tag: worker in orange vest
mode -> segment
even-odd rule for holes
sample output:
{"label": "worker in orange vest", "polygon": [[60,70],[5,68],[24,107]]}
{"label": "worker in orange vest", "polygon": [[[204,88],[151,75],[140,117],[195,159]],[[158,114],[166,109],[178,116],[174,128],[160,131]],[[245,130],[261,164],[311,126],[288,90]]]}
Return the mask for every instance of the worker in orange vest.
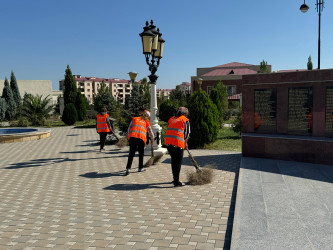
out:
{"label": "worker in orange vest", "polygon": [[130,149],[127,163],[125,175],[129,175],[134,156],[137,149],[139,153],[139,161],[138,172],[142,172],[146,170],[143,166],[144,151],[145,145],[147,141],[147,131],[150,138],[151,146],[153,146],[153,141],[154,137],[152,129],[150,123],[150,112],[142,108],[141,107],[139,111],[141,115],[137,117],[133,117],[128,129],[128,135],[129,145]]}
{"label": "worker in orange vest", "polygon": [[106,140],[107,134],[113,131],[112,128],[111,122],[111,118],[109,116],[105,107],[103,107],[101,112],[98,115],[97,113],[96,122],[96,128],[97,132],[100,136],[100,152],[105,150],[104,148]]}
{"label": "worker in orange vest", "polygon": [[171,157],[171,165],[173,177],[173,181],[174,187],[184,186],[185,184],[179,181],[181,167],[184,151],[184,149],[188,147],[187,142],[189,138],[190,130],[190,125],[188,117],[188,109],[184,107],[179,107],[176,112],[175,116],[171,117],[168,122],[168,127],[166,131],[165,138],[165,144]]}

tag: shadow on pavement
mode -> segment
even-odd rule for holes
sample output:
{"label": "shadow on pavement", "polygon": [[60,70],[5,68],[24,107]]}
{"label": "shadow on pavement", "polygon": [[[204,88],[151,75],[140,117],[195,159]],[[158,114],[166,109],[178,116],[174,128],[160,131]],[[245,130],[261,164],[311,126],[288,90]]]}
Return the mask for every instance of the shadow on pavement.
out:
{"label": "shadow on pavement", "polygon": [[[165,182],[161,183],[153,183],[147,184],[149,183],[143,184],[116,184],[103,188],[105,190],[109,190],[126,191],[136,190],[153,189],[159,189],[164,188],[162,189],[170,188],[174,188],[171,182]],[[170,186],[164,186],[162,185],[167,185],[165,184],[170,184]]]}
{"label": "shadow on pavement", "polygon": [[[204,167],[206,165],[212,165],[216,166],[216,170],[220,170],[232,172],[238,172],[239,170],[241,155],[240,153],[236,153],[234,154],[219,154],[215,155],[197,156],[193,156],[195,160],[199,165],[200,167]],[[188,154],[184,153],[184,157],[182,162],[182,166],[193,166],[193,165],[190,159],[187,155]],[[171,158],[169,157],[162,161],[162,163],[169,164],[171,165]]]}
{"label": "shadow on pavement", "polygon": [[89,172],[78,176],[89,178],[103,178],[115,176],[124,176],[125,172],[125,170],[122,171],[121,171],[110,173],[103,173],[93,172]]}
{"label": "shadow on pavement", "polygon": [[257,171],[266,172],[288,176],[290,176],[308,179],[324,182],[333,183],[333,170],[332,166],[326,165],[307,163],[303,162],[289,161],[276,160],[272,159],[259,158],[255,158],[245,157],[243,160],[242,168]]}
{"label": "shadow on pavement", "polygon": [[[104,158],[107,159],[122,157],[127,157],[127,155],[124,155],[120,156],[112,156],[88,158],[73,159],[69,158],[54,158],[38,159],[32,160],[25,162],[13,163],[6,167],[3,168],[6,169],[18,169],[32,167],[38,167],[50,165],[59,163],[68,162],[91,160],[95,160],[93,159],[99,160]],[[100,153],[103,154],[105,153]]]}

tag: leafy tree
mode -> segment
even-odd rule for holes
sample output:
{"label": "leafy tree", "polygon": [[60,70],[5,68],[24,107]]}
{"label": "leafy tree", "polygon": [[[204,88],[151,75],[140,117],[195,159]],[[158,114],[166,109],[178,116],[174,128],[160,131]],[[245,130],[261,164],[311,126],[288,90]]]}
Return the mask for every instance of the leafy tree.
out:
{"label": "leafy tree", "polygon": [[73,103],[69,103],[67,104],[66,104],[64,109],[62,117],[62,121],[67,125],[73,125],[78,119],[78,115],[75,107]]}
{"label": "leafy tree", "polygon": [[5,115],[6,119],[11,120],[15,118],[17,113],[16,105],[11,88],[10,89],[9,83],[7,78],[5,78],[4,86],[2,94],[2,98],[4,98],[6,102],[7,106],[6,104],[7,107]]}
{"label": "leafy tree", "polygon": [[87,112],[85,99],[81,93],[79,92],[77,92],[77,96],[75,105],[78,115],[78,120],[81,121],[85,120],[87,115]]}
{"label": "leafy tree", "polygon": [[65,71],[64,88],[65,88],[64,93],[64,104],[66,107],[66,104],[71,103],[75,104],[76,100],[77,92],[77,88],[76,83],[73,76],[70,68],[68,64],[67,67]]}
{"label": "leafy tree", "polygon": [[188,107],[189,111],[189,117],[191,125],[191,137],[189,141],[189,146],[193,148],[200,147],[204,146],[204,144],[214,142],[217,138],[219,130],[219,116],[218,111],[215,104],[211,100],[206,92],[200,90],[195,92],[191,97],[189,101]]}
{"label": "leafy tree", "polygon": [[11,71],[10,87],[12,91],[14,100],[16,104],[17,113],[19,113],[19,111],[21,107],[22,103],[22,99],[20,95],[19,89],[18,87],[16,78],[13,71]]}
{"label": "leafy tree", "polygon": [[31,125],[44,126],[46,123],[46,119],[49,118],[54,107],[51,103],[52,103],[52,101],[50,97],[49,99],[49,95],[44,98],[40,95],[35,95],[25,93],[23,100],[22,109],[22,114],[23,116],[28,118],[28,120],[33,124]]}
{"label": "leafy tree", "polygon": [[311,58],[311,54],[308,58],[307,67],[308,70],[312,70],[313,68],[312,59]]}
{"label": "leafy tree", "polygon": [[260,66],[259,73],[270,73],[270,69],[269,71],[267,64],[268,66],[267,61],[263,60],[264,61],[260,62]]}
{"label": "leafy tree", "polygon": [[168,99],[165,99],[161,104],[159,110],[159,119],[165,122],[169,122],[168,121],[171,117],[175,115],[175,112],[178,106],[172,101]]}
{"label": "leafy tree", "polygon": [[5,115],[7,107],[7,106],[6,102],[4,98],[0,97],[0,121],[3,121],[5,119]]}

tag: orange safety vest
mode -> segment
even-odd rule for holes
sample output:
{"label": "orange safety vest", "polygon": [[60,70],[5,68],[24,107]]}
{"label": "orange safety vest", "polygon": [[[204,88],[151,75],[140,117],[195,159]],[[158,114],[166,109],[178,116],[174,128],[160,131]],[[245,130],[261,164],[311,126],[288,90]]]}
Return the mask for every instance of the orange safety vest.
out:
{"label": "orange safety vest", "polygon": [[168,122],[169,123],[165,136],[165,144],[169,145],[173,145],[179,147],[183,149],[185,148],[185,143],[184,134],[185,124],[189,119],[182,115],[182,116],[175,118],[176,117],[171,117]]}
{"label": "orange safety vest", "polygon": [[141,119],[141,117],[134,117],[132,120],[132,125],[129,132],[128,139],[131,137],[133,137],[138,138],[143,140],[146,145],[146,140],[147,140],[146,136],[147,130],[147,125],[146,121]]}
{"label": "orange safety vest", "polygon": [[109,125],[108,127],[107,120],[108,114],[103,114],[105,115],[98,114],[97,117],[97,133],[104,132],[110,132]]}

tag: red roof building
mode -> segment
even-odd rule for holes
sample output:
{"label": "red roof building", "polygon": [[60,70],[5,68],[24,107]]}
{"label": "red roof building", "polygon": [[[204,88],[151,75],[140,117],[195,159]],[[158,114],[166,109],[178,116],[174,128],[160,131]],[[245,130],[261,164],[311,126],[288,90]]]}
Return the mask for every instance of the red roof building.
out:
{"label": "red roof building", "polygon": [[[229,63],[212,67],[204,68],[197,68],[197,75],[191,77],[191,88],[192,92],[198,90],[199,88],[197,79],[201,77],[202,81],[201,88],[209,94],[211,90],[215,84],[217,80],[221,80],[223,84],[227,86],[228,90],[228,95],[233,97],[228,100],[239,100],[242,92],[243,75],[257,74],[260,69],[260,65],[254,65],[236,62],[231,62],[233,63]],[[271,65],[267,65],[270,72],[271,70]]]}

